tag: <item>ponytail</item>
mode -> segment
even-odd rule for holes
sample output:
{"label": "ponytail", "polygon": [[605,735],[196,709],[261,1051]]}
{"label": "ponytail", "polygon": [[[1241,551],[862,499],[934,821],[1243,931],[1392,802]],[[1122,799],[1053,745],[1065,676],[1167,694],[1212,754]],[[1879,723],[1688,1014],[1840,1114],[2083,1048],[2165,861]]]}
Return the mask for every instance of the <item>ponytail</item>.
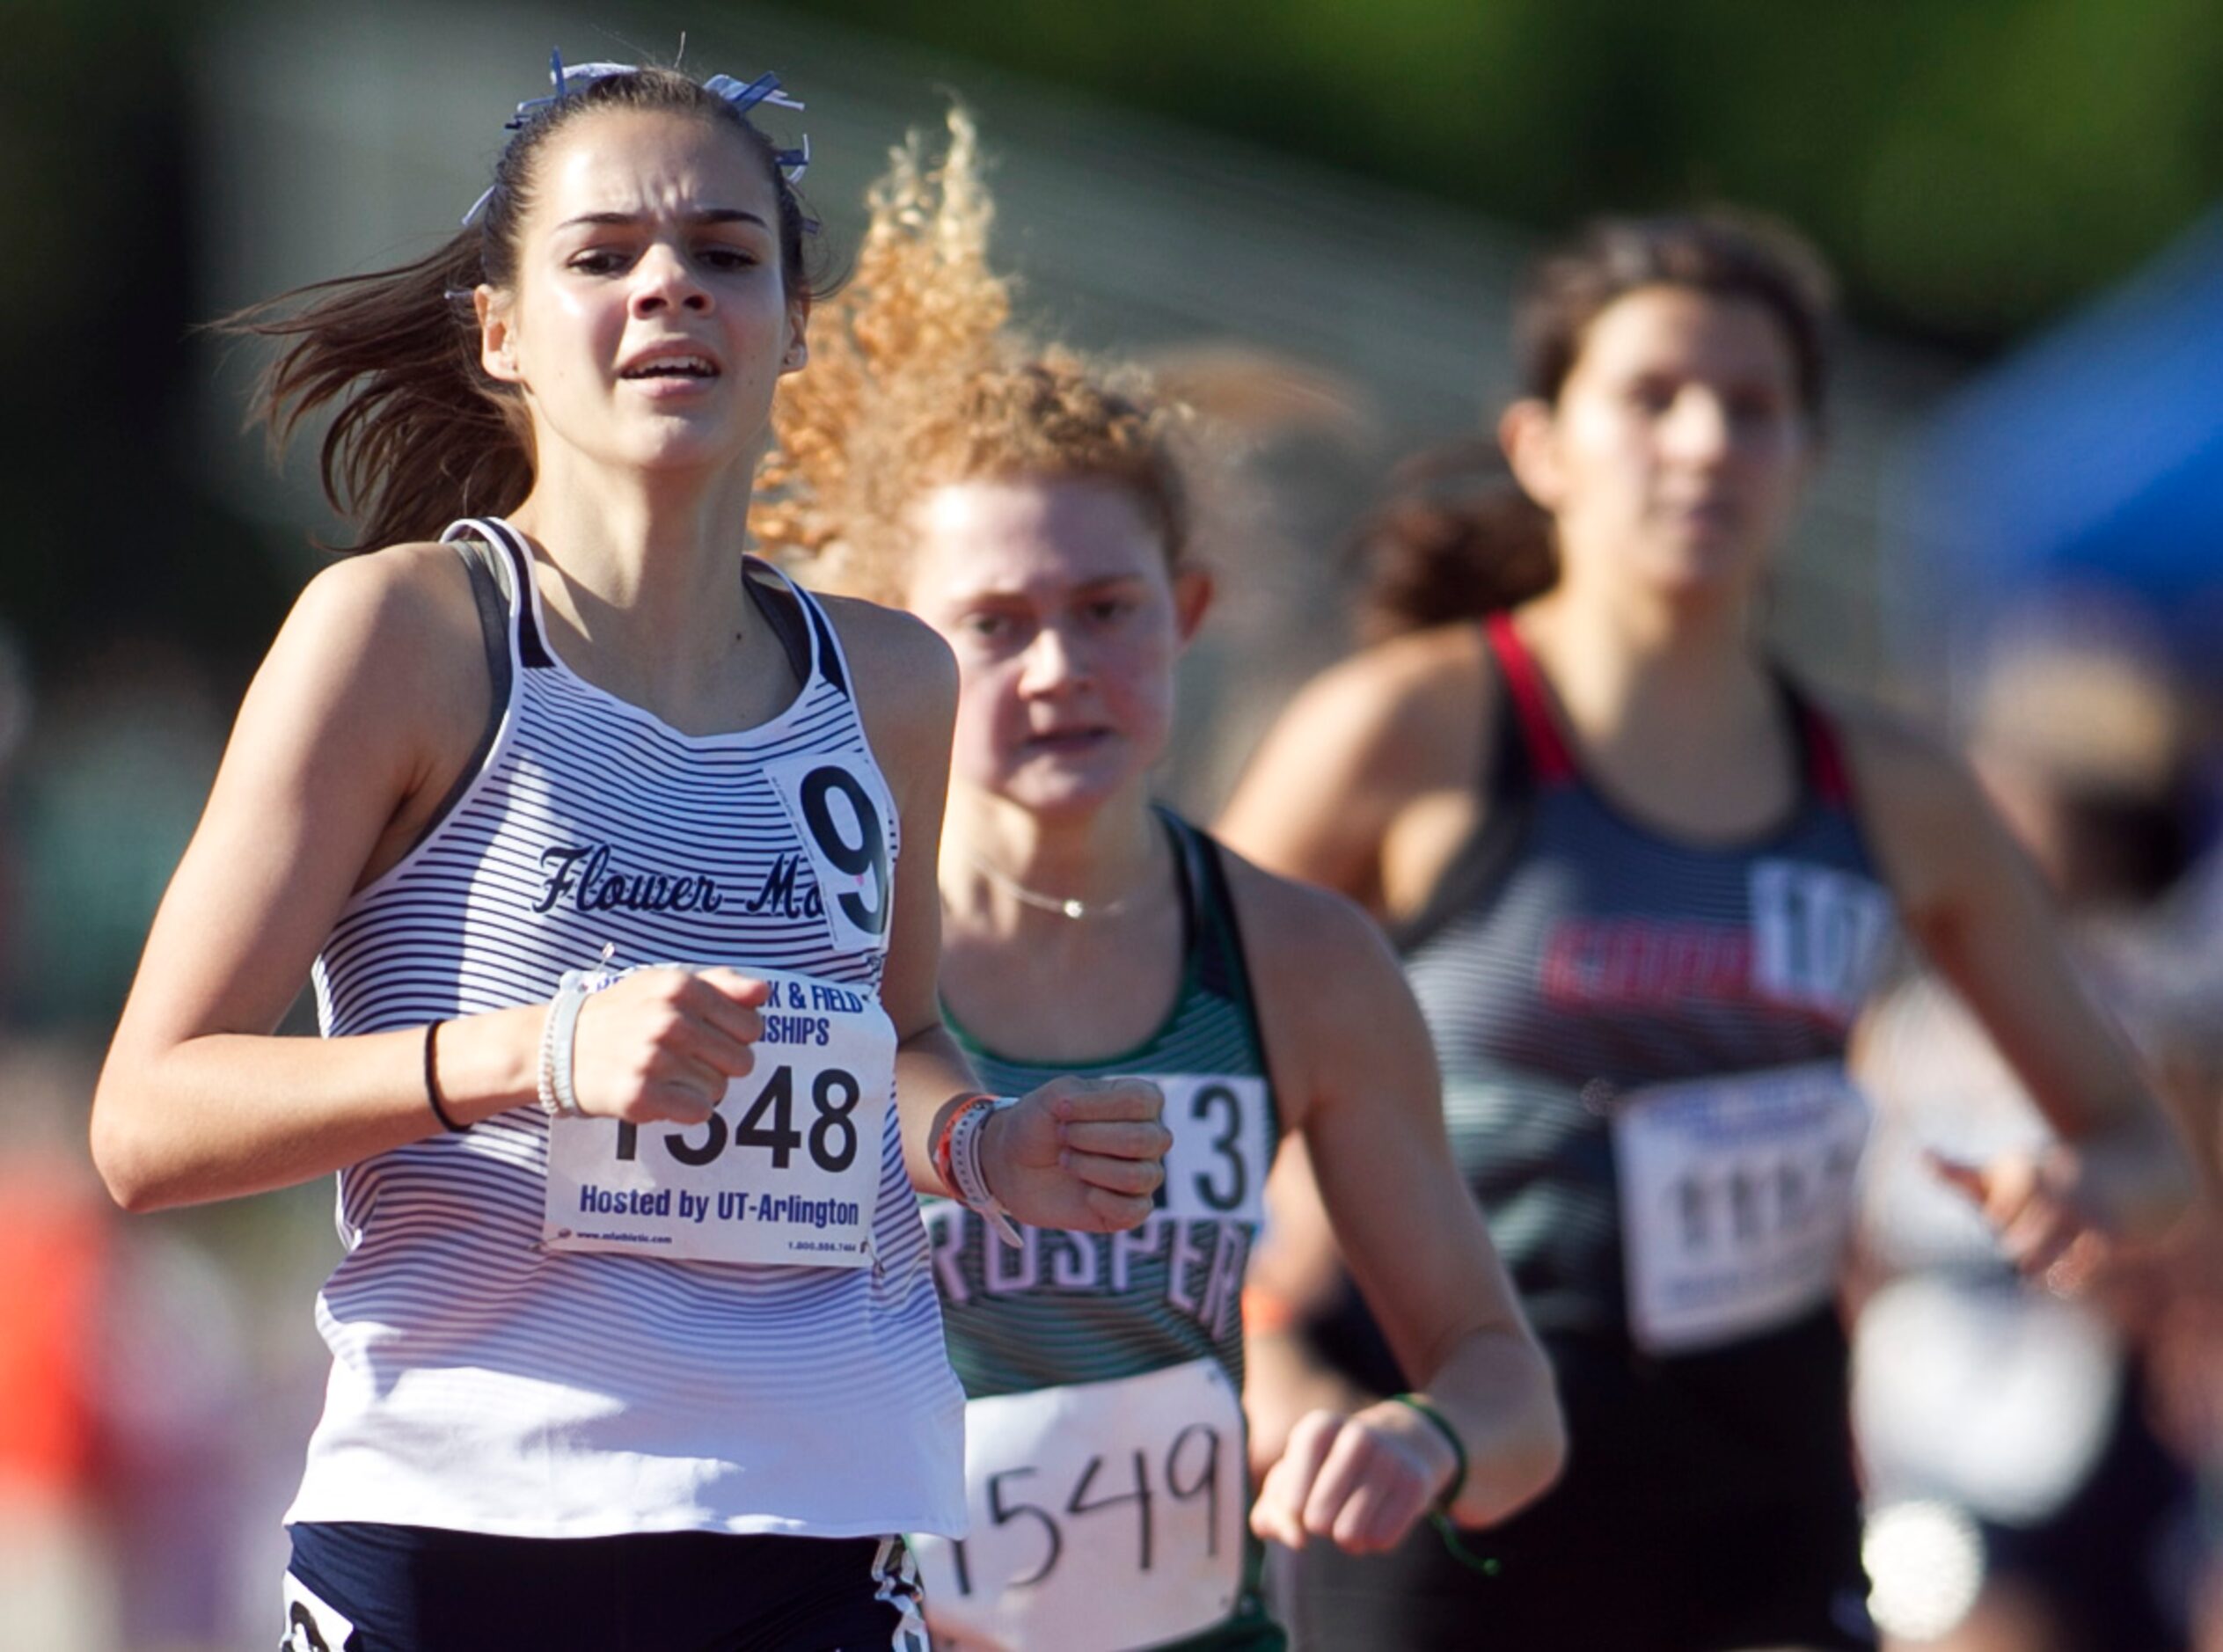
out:
{"label": "ponytail", "polygon": [[266,426],[274,449],[284,447],[305,420],[327,406],[337,408],[321,443],[319,476],[327,500],[360,529],[350,552],[434,537],[458,516],[506,512],[525,498],[534,473],[522,410],[513,393],[486,375],[479,362],[479,333],[470,295],[483,278],[480,231],[465,230],[427,258],[396,268],[324,281],[238,312],[218,324],[222,330],[281,340],[284,348],[261,376],[250,405],[250,423]]}
{"label": "ponytail", "polygon": [[1476,440],[1430,451],[1408,462],[1396,474],[1399,492],[1362,522],[1349,541],[1353,558],[1363,570],[1358,622],[1362,639],[1370,643],[1509,610],[1543,594],[1556,582],[1558,569],[1551,518],[1508,477],[1493,445]]}

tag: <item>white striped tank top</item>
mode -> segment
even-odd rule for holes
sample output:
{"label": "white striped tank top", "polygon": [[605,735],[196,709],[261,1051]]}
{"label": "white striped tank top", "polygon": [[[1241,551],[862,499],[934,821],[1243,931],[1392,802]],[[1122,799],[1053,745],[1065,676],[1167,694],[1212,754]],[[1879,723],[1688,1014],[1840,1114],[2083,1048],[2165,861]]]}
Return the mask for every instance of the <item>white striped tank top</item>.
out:
{"label": "white striped tank top", "polygon": [[[891,1106],[887,1114],[869,1267],[757,1266],[543,1248],[547,1121],[530,1105],[375,1157],[340,1172],[337,1218],[347,1252],[317,1303],[333,1371],[290,1521],[365,1521],[551,1539],[681,1530],[839,1537],[962,1530],[962,1393],[947,1363],[925,1239]],[[364,1034],[549,999],[566,969],[588,967],[612,943],[618,965],[685,960],[786,970],[874,991],[885,949],[838,938],[804,847],[762,767],[809,753],[844,756],[872,781],[891,855],[898,823],[870,754],[836,634],[817,603],[760,562],[746,565],[752,597],[795,659],[803,686],[786,711],[747,731],[691,737],[577,677],[549,650],[529,553],[505,522],[459,523],[446,537],[487,541],[508,563],[506,619],[489,581],[477,579],[496,679],[498,716],[482,758],[435,827],[405,859],[350,900],[317,962],[314,979],[325,1035]]]}

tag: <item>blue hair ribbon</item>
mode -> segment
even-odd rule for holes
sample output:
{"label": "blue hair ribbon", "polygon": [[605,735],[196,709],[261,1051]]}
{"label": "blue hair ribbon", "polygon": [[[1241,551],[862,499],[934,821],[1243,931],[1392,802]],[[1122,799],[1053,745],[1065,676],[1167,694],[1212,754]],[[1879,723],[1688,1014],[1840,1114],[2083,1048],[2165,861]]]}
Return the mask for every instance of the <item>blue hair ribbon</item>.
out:
{"label": "blue hair ribbon", "polygon": [[[552,51],[550,76],[553,91],[549,95],[520,102],[504,128],[515,131],[528,123],[535,111],[564,102],[578,88],[608,77],[640,73],[638,65],[598,61],[567,66],[558,48]],[[737,113],[743,116],[760,105],[800,111],[807,106],[781,90],[778,75],[768,72],[747,83],[720,73],[702,83],[703,88],[728,103]],[[789,184],[799,181],[811,160],[807,134],[798,147],[774,150],[771,160]],[[496,186],[489,185],[460,220],[466,228],[477,220],[492,198]],[[814,233],[819,226],[807,219],[804,227]]]}

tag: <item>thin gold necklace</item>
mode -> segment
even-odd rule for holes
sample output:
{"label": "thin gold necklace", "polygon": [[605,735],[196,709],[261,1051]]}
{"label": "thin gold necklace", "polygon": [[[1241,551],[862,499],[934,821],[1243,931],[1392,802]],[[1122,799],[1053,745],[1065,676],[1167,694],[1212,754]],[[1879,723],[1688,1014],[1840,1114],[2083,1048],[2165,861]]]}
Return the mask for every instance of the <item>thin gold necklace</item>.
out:
{"label": "thin gold necklace", "polygon": [[1077,898],[1051,895],[1035,890],[969,852],[966,857],[972,868],[1027,905],[1078,921],[1114,917],[1128,910],[1145,893],[1155,873],[1154,866],[1136,888],[1115,899],[1085,902]]}

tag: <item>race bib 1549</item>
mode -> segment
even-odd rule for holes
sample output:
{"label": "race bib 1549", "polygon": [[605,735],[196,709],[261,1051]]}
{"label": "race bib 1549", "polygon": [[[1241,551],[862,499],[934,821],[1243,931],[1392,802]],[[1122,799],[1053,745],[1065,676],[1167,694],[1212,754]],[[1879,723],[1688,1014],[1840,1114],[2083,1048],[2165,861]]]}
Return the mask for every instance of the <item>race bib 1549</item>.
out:
{"label": "race bib 1549", "polygon": [[1232,1383],[1216,1361],[1203,1359],[1145,1375],[970,1401],[966,1409],[969,1535],[964,1540],[916,1539],[935,1646],[947,1652],[1124,1652],[1186,1636],[1227,1618],[1239,1597],[1247,1488],[1240,1407]]}
{"label": "race bib 1549", "polygon": [[732,1082],[712,1116],[702,1125],[631,1124],[607,1118],[554,1119],[550,1129],[543,1239],[551,1249],[625,1252],[694,1261],[840,1267],[867,1266],[892,1085],[896,1032],[875,997],[854,988],[794,976],[745,969],[772,985],[753,1071]]}

